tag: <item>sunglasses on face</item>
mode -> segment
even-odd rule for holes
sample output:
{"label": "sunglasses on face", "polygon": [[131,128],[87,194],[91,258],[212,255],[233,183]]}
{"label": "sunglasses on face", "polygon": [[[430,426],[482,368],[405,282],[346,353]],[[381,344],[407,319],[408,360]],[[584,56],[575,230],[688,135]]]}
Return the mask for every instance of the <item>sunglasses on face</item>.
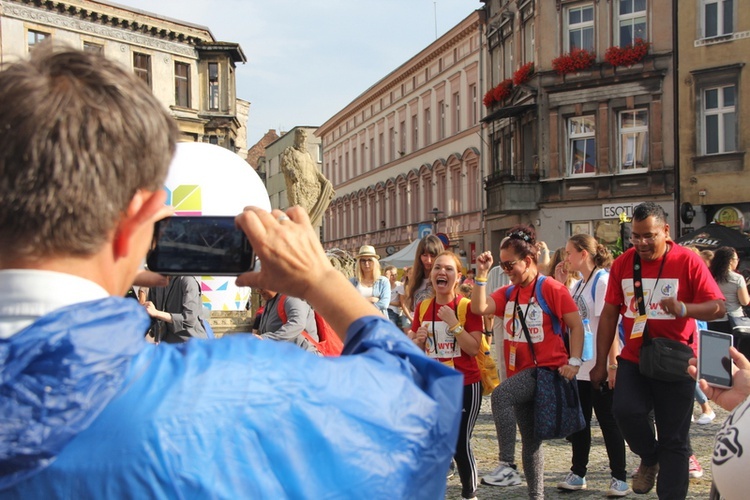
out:
{"label": "sunglasses on face", "polygon": [[504,271],[509,272],[512,270],[515,265],[515,264],[519,262],[519,260],[515,260],[511,261],[501,261],[499,264]]}
{"label": "sunglasses on face", "polygon": [[361,261],[359,262],[366,263],[372,263],[373,259],[369,259],[363,258],[359,260]]}

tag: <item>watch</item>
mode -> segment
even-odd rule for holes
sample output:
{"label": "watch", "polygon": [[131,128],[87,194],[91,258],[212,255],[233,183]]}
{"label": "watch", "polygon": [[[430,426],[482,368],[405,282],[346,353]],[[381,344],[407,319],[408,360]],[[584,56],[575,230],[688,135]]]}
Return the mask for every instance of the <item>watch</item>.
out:
{"label": "watch", "polygon": [[463,330],[463,325],[459,324],[453,328],[448,330],[452,335],[456,336],[460,334]]}
{"label": "watch", "polygon": [[575,357],[570,357],[568,361],[568,365],[574,366],[576,367],[580,367],[582,366],[582,362],[581,358]]}

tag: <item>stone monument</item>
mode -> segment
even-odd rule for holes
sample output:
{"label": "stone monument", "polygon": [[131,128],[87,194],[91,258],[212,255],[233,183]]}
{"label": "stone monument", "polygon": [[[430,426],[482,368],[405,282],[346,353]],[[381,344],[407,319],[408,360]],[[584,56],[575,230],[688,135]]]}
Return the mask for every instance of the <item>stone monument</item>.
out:
{"label": "stone monument", "polygon": [[287,190],[287,198],[290,206],[299,205],[309,214],[313,227],[319,226],[323,215],[334,196],[334,192],[331,182],[320,172],[314,159],[307,149],[307,132],[302,129],[296,129],[294,146],[286,148],[281,155],[280,164],[281,170],[285,178]]}

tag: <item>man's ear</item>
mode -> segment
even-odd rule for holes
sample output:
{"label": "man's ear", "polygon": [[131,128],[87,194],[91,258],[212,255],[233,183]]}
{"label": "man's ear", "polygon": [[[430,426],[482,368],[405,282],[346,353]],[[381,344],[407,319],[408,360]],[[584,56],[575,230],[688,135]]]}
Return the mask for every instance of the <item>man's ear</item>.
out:
{"label": "man's ear", "polygon": [[165,205],[166,192],[162,189],[155,191],[138,190],[131,200],[128,206],[118,222],[113,241],[113,249],[115,258],[125,257],[131,251],[134,237],[145,229],[150,233],[153,229],[153,223],[158,220],[171,214],[173,209]]}

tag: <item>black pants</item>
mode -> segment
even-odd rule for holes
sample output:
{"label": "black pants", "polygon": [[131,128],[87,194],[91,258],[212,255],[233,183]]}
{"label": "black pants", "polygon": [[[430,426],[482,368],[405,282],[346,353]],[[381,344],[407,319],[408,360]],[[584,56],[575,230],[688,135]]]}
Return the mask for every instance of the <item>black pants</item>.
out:
{"label": "black pants", "polygon": [[569,438],[572,444],[572,464],[571,471],[582,478],[586,476],[591,444],[591,429],[590,424],[593,410],[596,414],[603,436],[609,460],[609,464],[612,476],[622,481],[627,481],[625,442],[612,412],[613,391],[608,389],[606,391],[594,390],[590,381],[577,380],[581,406],[586,423],[586,427],[580,431],[573,434]]}
{"label": "black pants", "polygon": [[[690,454],[688,440],[695,388],[695,382],[691,380],[675,382],[664,382],[641,375],[637,364],[620,359],[617,373],[613,404],[613,412],[623,436],[633,452],[640,456],[643,464],[647,466],[660,464],[657,486],[657,493],[660,499],[685,499],[688,490],[689,482],[688,462]],[[653,428],[649,423],[649,413],[653,409],[658,438],[657,442]]]}

